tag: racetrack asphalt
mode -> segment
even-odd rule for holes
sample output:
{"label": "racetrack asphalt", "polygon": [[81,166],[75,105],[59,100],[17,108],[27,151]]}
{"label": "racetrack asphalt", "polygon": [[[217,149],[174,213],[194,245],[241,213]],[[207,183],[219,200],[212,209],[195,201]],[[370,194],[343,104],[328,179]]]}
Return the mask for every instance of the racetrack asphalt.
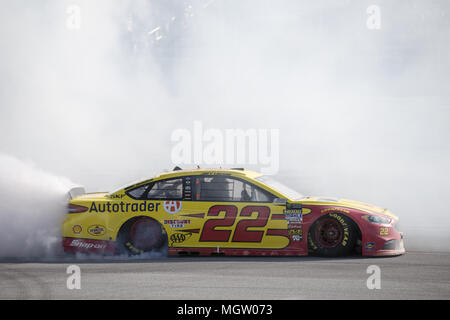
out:
{"label": "racetrack asphalt", "polygon": [[[0,259],[0,299],[171,299],[199,299],[203,300],[214,299],[225,300],[268,299],[272,300],[293,299],[450,299],[450,253],[409,252],[403,256],[372,258],[357,257],[339,258],[295,257],[170,257],[128,260],[111,258],[86,258],[62,257],[53,259],[20,261],[13,259]],[[72,274],[66,271],[72,264],[80,267],[80,289],[68,289],[67,280]],[[379,268],[379,289],[369,289],[366,283],[375,284],[372,280],[375,275],[371,272],[373,264]]]}

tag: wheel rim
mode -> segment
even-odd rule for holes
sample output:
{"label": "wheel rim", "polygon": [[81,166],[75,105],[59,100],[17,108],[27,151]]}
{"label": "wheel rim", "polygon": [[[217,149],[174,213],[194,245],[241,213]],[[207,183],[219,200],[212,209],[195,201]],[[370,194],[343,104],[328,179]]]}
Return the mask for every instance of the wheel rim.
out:
{"label": "wheel rim", "polygon": [[329,218],[319,221],[315,231],[315,236],[316,240],[320,243],[320,245],[327,248],[331,248],[337,246],[342,241],[343,235],[343,229],[341,225],[338,221],[334,219]]}
{"label": "wheel rim", "polygon": [[152,249],[157,243],[160,237],[160,229],[157,224],[149,219],[140,219],[133,223],[130,232],[130,237],[132,242],[134,246],[144,251]]}

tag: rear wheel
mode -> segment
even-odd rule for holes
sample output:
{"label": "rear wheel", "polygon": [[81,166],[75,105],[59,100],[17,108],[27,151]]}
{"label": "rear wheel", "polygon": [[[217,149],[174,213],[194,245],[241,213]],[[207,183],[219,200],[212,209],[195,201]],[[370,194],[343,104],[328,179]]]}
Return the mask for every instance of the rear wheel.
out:
{"label": "rear wheel", "polygon": [[119,252],[123,253],[124,252],[133,255],[140,254],[161,248],[165,244],[167,236],[164,230],[158,222],[148,217],[138,217],[131,220],[124,225],[119,233],[118,242]]}
{"label": "rear wheel", "polygon": [[316,255],[329,257],[344,256],[348,255],[352,252],[356,242],[357,237],[357,233],[352,220],[346,216],[339,213],[328,213],[314,222],[308,233],[308,248],[310,253]]}

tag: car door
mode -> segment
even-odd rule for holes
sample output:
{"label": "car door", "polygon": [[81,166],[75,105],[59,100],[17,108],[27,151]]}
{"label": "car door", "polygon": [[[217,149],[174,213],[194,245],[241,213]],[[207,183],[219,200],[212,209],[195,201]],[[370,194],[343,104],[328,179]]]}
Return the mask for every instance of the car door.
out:
{"label": "car door", "polygon": [[203,225],[198,232],[198,246],[207,248],[226,249],[247,250],[251,255],[251,250],[263,249],[274,250],[282,249],[288,246],[290,241],[286,234],[286,222],[283,214],[284,204],[274,203],[275,196],[264,190],[245,179],[223,174],[212,174],[210,175],[201,175],[192,177],[193,204],[204,211]]}

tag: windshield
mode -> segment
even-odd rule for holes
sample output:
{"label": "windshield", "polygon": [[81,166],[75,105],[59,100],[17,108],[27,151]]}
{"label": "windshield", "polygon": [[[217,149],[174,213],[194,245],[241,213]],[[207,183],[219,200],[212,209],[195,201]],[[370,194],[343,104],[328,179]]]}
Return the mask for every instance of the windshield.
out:
{"label": "windshield", "polygon": [[272,188],[288,197],[289,199],[296,200],[303,198],[304,196],[296,191],[288,187],[269,176],[264,175],[259,177],[255,179],[261,182],[262,182]]}
{"label": "windshield", "polygon": [[142,178],[140,179],[139,179],[121,186],[113,189],[113,190],[108,193],[108,195],[110,195],[120,191],[129,187],[133,186],[142,182],[144,182],[151,179],[152,178]]}

